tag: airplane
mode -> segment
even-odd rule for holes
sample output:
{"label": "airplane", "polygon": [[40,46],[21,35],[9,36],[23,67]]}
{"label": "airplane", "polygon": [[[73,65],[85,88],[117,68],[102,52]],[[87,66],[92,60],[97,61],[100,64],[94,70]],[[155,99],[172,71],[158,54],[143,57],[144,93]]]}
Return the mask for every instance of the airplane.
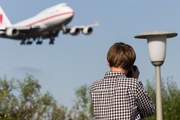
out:
{"label": "airplane", "polygon": [[[72,19],[74,15],[74,11],[65,3],[62,3],[46,9],[35,16],[20,22],[12,25],[2,8],[0,5],[0,37],[5,38],[7,38],[21,41],[21,45],[30,45],[37,39],[36,45],[37,44],[38,45],[42,44],[42,40],[45,39],[49,38],[50,39],[49,43],[50,45],[54,44],[55,37],[57,37],[59,33],[60,30],[62,30],[64,35],[65,34],[69,34],[68,33],[74,36],[78,35],[82,30],[82,34],[88,35],[92,33],[93,32],[93,28],[92,27],[100,25],[95,20],[95,24],[90,25],[72,26],[70,27],[66,26]],[[29,40],[33,38],[33,41]]]}

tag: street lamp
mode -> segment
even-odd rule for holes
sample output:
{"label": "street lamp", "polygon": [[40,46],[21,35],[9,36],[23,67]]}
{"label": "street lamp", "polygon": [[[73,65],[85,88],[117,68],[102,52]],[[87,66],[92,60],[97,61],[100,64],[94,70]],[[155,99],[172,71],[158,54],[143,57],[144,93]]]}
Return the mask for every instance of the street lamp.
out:
{"label": "street lamp", "polygon": [[160,66],[164,63],[166,52],[166,38],[169,38],[177,36],[177,33],[172,32],[168,31],[157,30],[155,31],[150,31],[142,33],[139,34],[135,36],[135,38],[146,39],[147,39],[149,55],[151,62],[155,67],[156,69],[156,100],[157,116],[157,120],[161,120],[163,119],[162,114],[162,107],[161,90],[161,81]]}

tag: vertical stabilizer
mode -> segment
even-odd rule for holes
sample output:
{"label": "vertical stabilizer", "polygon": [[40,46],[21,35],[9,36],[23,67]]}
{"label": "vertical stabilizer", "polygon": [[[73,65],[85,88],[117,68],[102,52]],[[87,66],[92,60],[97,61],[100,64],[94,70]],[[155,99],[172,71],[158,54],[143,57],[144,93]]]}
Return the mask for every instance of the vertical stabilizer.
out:
{"label": "vertical stabilizer", "polygon": [[0,5],[0,26],[2,26],[7,27],[12,25],[10,21],[9,20],[1,7]]}

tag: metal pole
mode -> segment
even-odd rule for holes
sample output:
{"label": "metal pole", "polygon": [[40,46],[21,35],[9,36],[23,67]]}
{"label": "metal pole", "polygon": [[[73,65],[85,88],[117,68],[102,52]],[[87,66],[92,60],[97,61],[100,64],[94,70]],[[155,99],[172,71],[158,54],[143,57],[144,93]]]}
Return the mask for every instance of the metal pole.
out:
{"label": "metal pole", "polygon": [[160,66],[155,66],[156,70],[156,102],[157,116],[157,120],[163,120],[162,113],[162,106],[161,91],[161,77],[160,70]]}

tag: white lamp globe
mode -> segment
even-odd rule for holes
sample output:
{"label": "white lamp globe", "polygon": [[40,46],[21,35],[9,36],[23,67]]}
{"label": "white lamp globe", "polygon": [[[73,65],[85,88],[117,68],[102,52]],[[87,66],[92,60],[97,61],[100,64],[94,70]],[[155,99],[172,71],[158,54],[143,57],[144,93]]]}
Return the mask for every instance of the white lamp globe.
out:
{"label": "white lamp globe", "polygon": [[149,56],[152,63],[156,63],[156,62],[164,64],[163,63],[165,59],[166,53],[166,36],[164,35],[160,35],[162,36],[148,36],[147,39],[148,46]]}
{"label": "white lamp globe", "polygon": [[175,33],[168,31],[157,30],[155,31],[150,31],[142,33],[139,34],[134,37],[136,38],[147,39],[148,46],[149,56],[152,64],[156,66],[161,66],[163,63],[165,59],[166,53],[166,39],[169,38],[177,36],[177,33]]}

